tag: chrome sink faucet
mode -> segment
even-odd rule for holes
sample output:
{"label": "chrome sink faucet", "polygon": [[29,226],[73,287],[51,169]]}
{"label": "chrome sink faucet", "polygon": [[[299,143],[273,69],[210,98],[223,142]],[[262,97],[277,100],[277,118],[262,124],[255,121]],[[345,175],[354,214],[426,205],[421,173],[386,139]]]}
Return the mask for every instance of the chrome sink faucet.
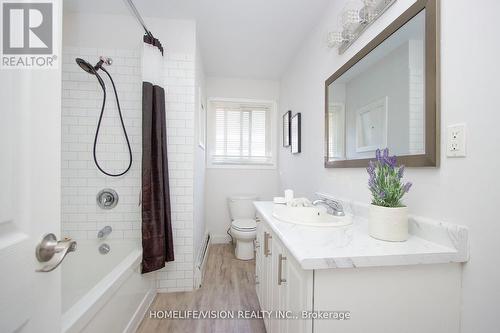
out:
{"label": "chrome sink faucet", "polygon": [[105,226],[105,227],[98,231],[97,238],[99,239],[103,239],[107,237],[112,231],[112,227],[110,226]]}
{"label": "chrome sink faucet", "polygon": [[328,213],[335,216],[345,216],[345,213],[343,207],[341,203],[337,201],[328,199],[319,199],[312,202],[312,205],[316,206],[320,204],[328,208],[327,213]]}

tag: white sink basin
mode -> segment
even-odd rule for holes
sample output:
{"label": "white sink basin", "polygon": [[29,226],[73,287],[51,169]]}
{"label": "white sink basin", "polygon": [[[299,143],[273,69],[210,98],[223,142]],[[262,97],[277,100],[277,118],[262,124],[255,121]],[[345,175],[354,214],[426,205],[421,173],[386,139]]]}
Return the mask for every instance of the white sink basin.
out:
{"label": "white sink basin", "polygon": [[323,207],[290,207],[285,205],[275,204],[273,208],[273,217],[281,221],[294,224],[318,227],[337,227],[346,226],[352,224],[352,217],[348,215],[342,216],[335,216],[327,213]]}

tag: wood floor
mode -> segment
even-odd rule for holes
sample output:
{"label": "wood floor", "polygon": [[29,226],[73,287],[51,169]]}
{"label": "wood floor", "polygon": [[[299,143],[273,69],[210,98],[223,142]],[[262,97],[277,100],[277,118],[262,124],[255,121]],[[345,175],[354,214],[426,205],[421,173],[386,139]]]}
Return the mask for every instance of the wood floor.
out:
{"label": "wood floor", "polygon": [[[206,270],[202,288],[192,292],[186,292],[158,294],[150,309],[159,311],[178,310],[182,311],[187,310],[209,311],[214,310],[229,310],[234,311],[243,310],[260,311],[255,288],[255,260],[243,261],[236,259],[231,245],[217,244],[210,247],[206,265]],[[266,332],[262,319],[150,319],[148,311],[137,332],[142,333],[164,332],[181,333],[211,333],[253,333]]]}

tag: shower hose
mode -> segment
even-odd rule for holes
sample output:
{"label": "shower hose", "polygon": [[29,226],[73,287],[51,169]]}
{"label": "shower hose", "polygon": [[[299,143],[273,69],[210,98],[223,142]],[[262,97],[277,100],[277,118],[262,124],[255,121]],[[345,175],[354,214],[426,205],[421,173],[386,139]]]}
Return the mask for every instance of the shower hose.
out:
{"label": "shower hose", "polygon": [[128,149],[129,157],[129,163],[127,168],[123,172],[115,174],[105,171],[100,165],[97,159],[96,153],[97,143],[98,138],[100,130],[101,124],[105,109],[106,99],[106,90],[104,82],[101,77],[97,73],[97,71],[94,71],[94,75],[95,74],[103,91],[103,100],[99,118],[97,127],[94,139],[93,148],[93,158],[96,165],[99,170],[104,174],[108,176],[114,177],[118,177],[123,175],[127,173],[130,169],[132,164],[132,153],[130,144],[127,132],[124,123],[120,105],[118,96],[114,81],[108,71],[102,66],[99,68],[106,73],[110,80],[112,84],[117,105],[121,126],[123,130],[127,145]]}

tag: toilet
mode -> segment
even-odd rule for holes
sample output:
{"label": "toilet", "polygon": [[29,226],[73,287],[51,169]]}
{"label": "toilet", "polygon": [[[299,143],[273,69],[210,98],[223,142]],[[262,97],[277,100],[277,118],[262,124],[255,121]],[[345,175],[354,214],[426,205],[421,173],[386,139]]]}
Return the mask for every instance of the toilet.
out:
{"label": "toilet", "polygon": [[239,196],[235,196],[229,197],[228,201],[231,218],[231,225],[230,232],[234,242],[236,243],[235,252],[236,259],[244,260],[250,260],[254,258],[254,241],[256,237],[256,219],[255,221],[256,212],[253,203],[259,198],[255,195],[241,195]]}

